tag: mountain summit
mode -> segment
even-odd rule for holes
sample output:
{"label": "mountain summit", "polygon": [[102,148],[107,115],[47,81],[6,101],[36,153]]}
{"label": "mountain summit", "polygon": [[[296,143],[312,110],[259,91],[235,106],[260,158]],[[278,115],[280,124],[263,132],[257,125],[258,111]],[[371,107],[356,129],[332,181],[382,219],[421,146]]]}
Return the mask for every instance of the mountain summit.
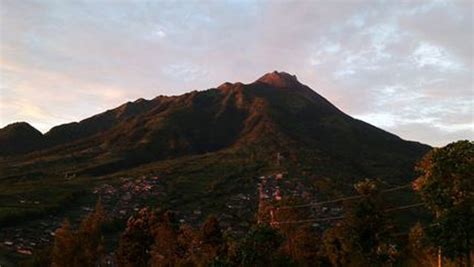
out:
{"label": "mountain summit", "polygon": [[283,72],[273,71],[275,72],[268,73],[264,75],[256,81],[267,84],[271,86],[283,88],[292,88],[301,86],[302,84],[298,81],[296,76]]}
{"label": "mountain summit", "polygon": [[29,124],[25,122],[17,122],[8,125],[0,130],[0,146],[2,148],[0,153],[4,155],[16,154],[20,154],[27,153],[42,147],[43,136],[41,132],[36,129]]}
{"label": "mountain summit", "polygon": [[[41,161],[44,167],[61,165],[65,169],[81,166],[77,172],[89,175],[100,175],[138,166],[142,164],[180,158],[193,155],[210,155],[224,151],[245,157],[259,158],[264,162],[273,162],[274,153],[284,152],[290,160],[317,168],[322,174],[337,167],[337,172],[354,173],[363,176],[401,176],[411,172],[414,162],[430,148],[415,142],[405,141],[394,135],[349,116],[307,86],[300,83],[294,75],[277,71],[266,74],[251,84],[226,83],[217,88],[170,97],[160,96],[153,99],[131,102],[84,120],[55,127],[43,135],[36,135],[33,144],[25,138],[13,137],[9,126],[0,130],[0,147],[21,145],[22,149],[13,149],[1,152],[3,156],[18,155],[11,159],[16,162],[26,161],[34,165],[36,160]],[[32,155],[20,156],[33,151]]]}

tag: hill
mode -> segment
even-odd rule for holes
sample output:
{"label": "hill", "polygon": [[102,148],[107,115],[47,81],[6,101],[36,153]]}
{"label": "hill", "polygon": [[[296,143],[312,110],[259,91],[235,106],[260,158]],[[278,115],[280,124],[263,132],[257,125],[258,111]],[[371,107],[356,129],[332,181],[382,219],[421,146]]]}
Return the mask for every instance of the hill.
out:
{"label": "hill", "polygon": [[43,147],[43,137],[42,133],[33,127],[29,124],[25,122],[16,122],[8,125],[0,130],[0,147],[2,147],[0,155],[9,155],[22,154],[30,152],[39,149]]}

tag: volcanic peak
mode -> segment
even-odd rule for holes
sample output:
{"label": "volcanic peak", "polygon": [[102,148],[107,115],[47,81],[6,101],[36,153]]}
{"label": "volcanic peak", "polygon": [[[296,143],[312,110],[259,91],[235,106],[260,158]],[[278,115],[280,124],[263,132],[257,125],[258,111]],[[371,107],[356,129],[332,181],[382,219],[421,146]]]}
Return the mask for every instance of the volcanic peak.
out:
{"label": "volcanic peak", "polygon": [[267,84],[275,87],[286,88],[292,88],[301,86],[301,83],[298,81],[296,76],[288,73],[284,72],[273,71],[264,75],[255,82],[259,82]]}

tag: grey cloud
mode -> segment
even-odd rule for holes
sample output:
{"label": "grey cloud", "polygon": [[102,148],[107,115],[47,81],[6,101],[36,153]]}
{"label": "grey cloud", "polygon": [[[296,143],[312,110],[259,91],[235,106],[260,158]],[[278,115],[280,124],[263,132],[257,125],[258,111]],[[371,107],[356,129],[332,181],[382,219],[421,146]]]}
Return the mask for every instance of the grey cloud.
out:
{"label": "grey cloud", "polygon": [[400,136],[405,139],[412,140],[420,140],[427,139],[431,140],[431,144],[435,146],[443,146],[455,140],[466,140],[464,139],[472,140],[474,137],[473,131],[469,130],[447,131],[433,125],[425,123],[409,123],[405,124],[400,124],[395,127],[388,127],[388,129],[393,131],[397,131]]}
{"label": "grey cloud", "polygon": [[[10,1],[2,0],[0,4],[0,43],[1,125],[7,124],[13,120],[27,120],[45,130],[59,122],[82,119],[99,111],[139,97],[150,98],[160,94],[179,94],[191,90],[214,87],[225,81],[251,82],[264,73],[277,69],[294,73],[304,82],[348,113],[407,137],[431,144],[445,143],[453,138],[472,136],[473,126],[473,10],[471,1],[278,1],[207,1],[203,2],[183,1],[174,2],[164,1]],[[41,120],[10,106],[6,102],[34,106],[46,116]],[[422,126],[440,128],[431,135],[425,135]],[[53,114],[66,114],[62,119]],[[419,124],[409,127],[415,121]]]}

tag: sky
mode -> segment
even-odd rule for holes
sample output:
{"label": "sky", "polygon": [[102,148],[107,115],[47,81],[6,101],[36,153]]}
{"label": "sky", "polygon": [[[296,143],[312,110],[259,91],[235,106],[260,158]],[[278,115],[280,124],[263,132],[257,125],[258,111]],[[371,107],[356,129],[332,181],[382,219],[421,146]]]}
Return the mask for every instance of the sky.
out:
{"label": "sky", "polygon": [[44,133],[57,124],[80,120],[139,98],[149,99],[159,95],[176,95],[191,91],[216,87],[226,81],[249,83],[274,70],[289,72],[348,114],[407,139],[439,146],[461,139],[474,139],[474,34],[473,1],[280,1],[253,1],[241,0],[219,1],[178,1],[46,0],[36,1],[0,0],[0,127],[16,121],[26,121]]}

